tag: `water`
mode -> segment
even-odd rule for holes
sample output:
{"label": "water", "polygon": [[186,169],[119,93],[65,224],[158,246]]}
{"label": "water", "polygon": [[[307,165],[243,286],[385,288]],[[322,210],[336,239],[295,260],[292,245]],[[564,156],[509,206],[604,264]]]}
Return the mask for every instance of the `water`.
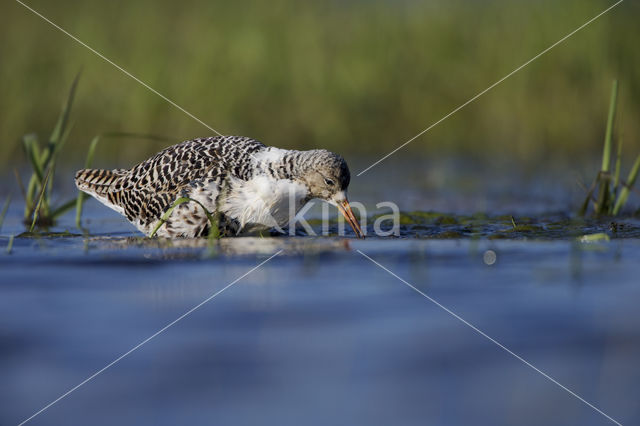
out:
{"label": "water", "polygon": [[[521,229],[513,229],[509,216],[478,216],[459,208],[456,215],[405,215],[401,238],[355,240],[336,237],[251,238],[225,239],[212,249],[205,241],[168,243],[141,239],[115,214],[91,202],[86,206],[92,237],[72,236],[15,239],[12,254],[0,253],[0,424],[17,424],[276,253],[281,253],[33,419],[33,425],[183,424],[463,424],[600,425],[611,421],[469,326],[473,325],[622,424],[640,424],[640,369],[636,366],[640,355],[640,288],[637,277],[640,243],[637,219],[618,220],[615,233],[609,221],[574,222],[566,212],[514,217]],[[21,231],[17,202],[3,227],[0,245],[4,251],[8,235]],[[612,238],[610,242],[578,243],[576,235],[605,231]],[[365,253],[432,299],[425,297],[366,258]],[[517,201],[519,211],[542,210],[538,198],[529,207]],[[56,230],[75,232],[69,215]],[[421,209],[420,205],[403,205],[402,210]]]}

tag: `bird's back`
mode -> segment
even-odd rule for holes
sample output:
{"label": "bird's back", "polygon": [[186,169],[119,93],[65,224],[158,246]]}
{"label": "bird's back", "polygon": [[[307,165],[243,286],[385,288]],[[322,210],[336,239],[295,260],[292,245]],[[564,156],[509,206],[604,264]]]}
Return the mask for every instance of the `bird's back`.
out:
{"label": "bird's back", "polygon": [[[129,170],[113,170],[85,169],[77,172],[75,182],[79,189],[93,196],[104,204],[124,215],[143,232],[148,233],[150,229],[178,197],[196,192],[206,202],[215,203],[222,182],[230,176],[244,180],[251,178],[253,171],[251,159],[253,154],[265,148],[263,144],[253,139],[245,137],[218,137],[193,139],[169,147]],[[199,218],[207,219],[203,212],[197,212],[198,208],[191,206],[192,214]],[[204,224],[200,230],[200,234],[205,231]]]}

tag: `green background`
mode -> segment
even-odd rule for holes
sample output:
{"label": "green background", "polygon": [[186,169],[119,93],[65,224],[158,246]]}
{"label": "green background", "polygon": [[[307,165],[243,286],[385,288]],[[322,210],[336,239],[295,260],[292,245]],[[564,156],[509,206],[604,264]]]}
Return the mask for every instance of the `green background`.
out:
{"label": "green background", "polygon": [[[301,149],[324,147],[344,154],[373,156],[390,151],[614,3],[594,0],[541,1],[283,1],[59,1],[29,0],[31,6],[223,134],[249,135],[270,145]],[[640,56],[638,51],[640,7],[637,2],[626,1],[411,144],[402,155],[498,157],[533,165],[552,159],[567,162],[600,154],[612,78],[621,80],[618,133],[623,134],[628,163],[640,150]],[[19,142],[21,135],[32,132],[48,137],[75,73],[83,70],[73,114],[74,127],[63,157],[68,163],[81,164],[92,136],[112,130],[164,135],[177,141],[213,134],[207,129],[12,0],[0,4],[0,168],[24,161]],[[100,145],[95,164],[131,165],[163,147],[165,142],[138,140],[113,140]]]}

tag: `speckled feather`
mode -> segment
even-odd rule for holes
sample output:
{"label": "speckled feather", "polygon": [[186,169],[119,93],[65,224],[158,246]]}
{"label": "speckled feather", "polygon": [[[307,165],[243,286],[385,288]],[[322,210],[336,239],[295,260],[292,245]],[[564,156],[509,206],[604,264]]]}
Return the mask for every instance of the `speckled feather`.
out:
{"label": "speckled feather", "polygon": [[[218,136],[191,140],[169,147],[129,170],[120,169],[112,170],[87,169],[78,171],[75,179],[77,187],[123,215],[141,231],[148,235],[162,216],[177,198],[185,196],[199,201],[211,212],[219,211],[220,215],[219,229],[222,235],[234,235],[257,226],[264,228],[286,225],[282,212],[283,206],[271,205],[270,194],[255,196],[258,191],[273,191],[277,184],[296,185],[298,209],[314,196],[299,182],[305,172],[311,168],[333,167],[338,169],[340,178],[339,187],[346,189],[349,183],[349,172],[345,162],[340,156],[323,150],[305,151],[283,150],[267,146],[251,138],[234,136],[222,137]],[[209,222],[202,207],[196,203],[183,203],[176,208],[169,219],[158,231],[159,236],[172,237],[195,237],[207,235],[209,231]],[[275,213],[276,219],[270,219]],[[272,200],[276,203],[283,200]]]}

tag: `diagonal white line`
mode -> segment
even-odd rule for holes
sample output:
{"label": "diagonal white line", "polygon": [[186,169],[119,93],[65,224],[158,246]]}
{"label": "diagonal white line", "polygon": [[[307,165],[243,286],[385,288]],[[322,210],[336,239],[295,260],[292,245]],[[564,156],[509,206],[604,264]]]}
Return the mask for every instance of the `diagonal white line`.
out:
{"label": "diagonal white line", "polygon": [[281,249],[271,256],[236,279],[198,304],[193,307],[179,317],[168,324],[152,335],[148,337],[126,352],[63,394],[17,425],[21,426],[28,422],[90,381],[150,341],[183,319],[220,294],[253,272],[280,254],[283,250]]}
{"label": "diagonal white line", "polygon": [[437,121],[378,160],[357,174],[358,177],[363,174],[403,148],[407,145],[427,132],[477,99],[489,91],[494,88],[513,75],[575,34],[599,18],[624,1],[620,0],[583,24],[524,63],[470,99],[453,110]]}
{"label": "diagonal white line", "polygon": [[116,68],[152,92],[202,125],[220,136],[224,136],[220,132],[213,128],[191,113],[144,82],[125,69],[114,62],[61,27],[32,8],[24,3],[20,0],[15,0],[21,5],[68,36],[72,39],[92,52],[96,55]]}
{"label": "diagonal white line", "polygon": [[614,419],[570,389],[563,385],[555,379],[512,351],[502,344],[443,305],[402,278],[361,251],[356,249],[356,251],[382,269],[437,306],[470,328],[496,345],[532,369],[576,398],[614,423],[621,426],[619,422]]}

